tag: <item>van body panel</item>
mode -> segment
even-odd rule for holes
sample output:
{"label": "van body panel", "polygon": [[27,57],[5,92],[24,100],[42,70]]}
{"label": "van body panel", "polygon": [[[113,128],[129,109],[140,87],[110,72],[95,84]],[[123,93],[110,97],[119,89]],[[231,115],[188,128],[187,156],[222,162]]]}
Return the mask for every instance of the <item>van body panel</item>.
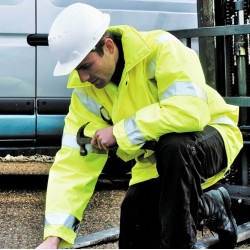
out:
{"label": "van body panel", "polygon": [[[173,30],[176,26],[178,29],[193,28],[197,27],[197,14],[196,0],[143,0],[105,0],[107,1],[99,0],[44,0],[37,2],[37,10],[38,8],[37,16],[38,20],[37,31],[39,33],[47,33],[54,19],[61,10],[71,4],[78,2],[89,4],[99,9],[104,12],[109,13],[111,17],[111,25],[120,25],[125,24],[130,25],[140,30],[162,29],[166,30],[170,29]],[[182,20],[180,25],[180,19]]]}
{"label": "van body panel", "polygon": [[36,49],[28,45],[26,38],[28,34],[36,32],[36,12],[35,8],[36,2],[28,0],[1,0],[0,5],[0,62],[0,140],[12,141],[19,140],[34,140],[36,136],[36,118],[34,104],[36,92]]}
{"label": "van body panel", "polygon": [[35,32],[36,28],[35,15],[35,11],[36,1],[34,0],[1,0],[0,3],[0,31],[1,33],[12,34],[26,34],[30,33]]}
{"label": "van body panel", "polygon": [[36,121],[36,116],[34,115],[0,115],[0,139],[14,140],[15,139],[33,139],[35,138],[36,126],[35,127]]}
{"label": "van body panel", "polygon": [[35,97],[36,83],[35,77],[36,69],[35,52],[35,48],[31,47],[26,44],[26,46],[20,45],[19,43],[15,43],[15,36],[11,36],[8,43],[8,47],[5,43],[3,45],[3,36],[0,35],[0,55],[1,53],[0,62],[0,97]]}
{"label": "van body panel", "polygon": [[53,58],[48,47],[49,46],[43,46],[41,47],[37,47],[37,98],[41,97],[60,98],[64,97],[68,97],[71,95],[72,89],[67,89],[67,82],[68,76],[56,76],[58,77],[53,76],[53,71],[55,66],[57,62],[56,62],[55,58]]}
{"label": "van body panel", "polygon": [[47,139],[52,140],[56,138],[56,139],[60,139],[62,135],[65,115],[37,115],[37,139],[43,141]]}

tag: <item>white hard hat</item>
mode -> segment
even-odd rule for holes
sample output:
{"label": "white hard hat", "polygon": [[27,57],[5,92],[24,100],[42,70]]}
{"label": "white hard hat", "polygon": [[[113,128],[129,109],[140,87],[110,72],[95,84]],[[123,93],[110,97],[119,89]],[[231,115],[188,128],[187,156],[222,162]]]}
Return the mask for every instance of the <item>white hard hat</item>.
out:
{"label": "white hard hat", "polygon": [[99,41],[105,32],[108,26],[110,21],[110,17],[108,14],[104,13],[89,5],[80,3],[75,3],[65,8],[56,18],[52,25],[50,30],[48,39],[50,48],[52,52],[56,57],[58,61],[54,71],[54,76],[66,75],[76,68],[79,64],[95,46]]}

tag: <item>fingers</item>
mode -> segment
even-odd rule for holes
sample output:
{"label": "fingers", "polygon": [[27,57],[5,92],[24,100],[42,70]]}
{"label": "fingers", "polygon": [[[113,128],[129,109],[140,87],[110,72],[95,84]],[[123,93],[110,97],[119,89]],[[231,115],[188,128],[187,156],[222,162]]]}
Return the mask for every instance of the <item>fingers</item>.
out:
{"label": "fingers", "polygon": [[101,149],[108,150],[108,145],[106,144],[100,143],[102,142],[98,141],[98,148]]}
{"label": "fingers", "polygon": [[102,142],[99,138],[99,140],[94,137],[91,141],[92,146],[94,146],[96,148],[101,149],[108,150],[109,145],[107,144],[102,143]]}
{"label": "fingers", "polygon": [[96,131],[94,136],[91,141],[91,144],[95,147],[99,149],[101,149],[108,150],[110,145],[111,146],[114,145],[116,142],[116,140],[113,134],[113,127],[111,126],[112,127],[108,127],[101,129],[100,129]]}

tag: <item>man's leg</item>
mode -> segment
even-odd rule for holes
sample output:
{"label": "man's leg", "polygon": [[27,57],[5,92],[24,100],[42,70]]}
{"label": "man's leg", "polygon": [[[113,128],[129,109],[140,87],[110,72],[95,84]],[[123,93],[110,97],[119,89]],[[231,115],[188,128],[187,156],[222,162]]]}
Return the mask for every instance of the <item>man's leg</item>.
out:
{"label": "man's leg", "polygon": [[160,218],[162,227],[161,238],[161,248],[190,248],[194,247],[196,240],[196,230],[198,211],[201,194],[202,196],[201,184],[207,178],[212,176],[221,170],[226,167],[226,158],[223,140],[218,132],[214,128],[207,126],[202,132],[180,133],[173,133],[162,136],[159,141],[156,152],[157,164],[157,168],[160,175],[161,183],[160,212]]}
{"label": "man's leg", "polygon": [[120,231],[119,244],[119,248],[126,249],[156,249],[160,247],[160,236],[161,228],[160,230],[159,211],[159,179],[153,179],[148,181],[133,185],[129,188],[126,195],[121,207]]}

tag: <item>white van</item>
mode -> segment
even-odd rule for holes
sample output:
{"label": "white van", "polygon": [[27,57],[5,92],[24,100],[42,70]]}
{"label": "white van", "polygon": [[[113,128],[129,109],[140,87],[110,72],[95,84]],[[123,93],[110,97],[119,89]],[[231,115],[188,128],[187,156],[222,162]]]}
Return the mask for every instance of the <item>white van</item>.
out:
{"label": "white van", "polygon": [[0,0],[0,7],[0,123],[0,155],[5,155],[8,151],[16,150],[20,153],[25,150],[32,154],[43,150],[58,150],[60,144],[65,115],[67,114],[71,90],[66,89],[67,77],[54,77],[52,73],[56,62],[50,53],[48,46],[39,46],[45,43],[39,43],[39,39],[32,39],[34,33],[36,38],[41,34],[42,39],[46,36],[55,17],[65,7],[76,2],[81,2],[89,4],[111,15],[111,25],[127,24],[133,26],[139,30],[150,30],[155,29],[172,30],[192,28],[197,28],[197,8],[196,0],[90,0],[21,0]]}

